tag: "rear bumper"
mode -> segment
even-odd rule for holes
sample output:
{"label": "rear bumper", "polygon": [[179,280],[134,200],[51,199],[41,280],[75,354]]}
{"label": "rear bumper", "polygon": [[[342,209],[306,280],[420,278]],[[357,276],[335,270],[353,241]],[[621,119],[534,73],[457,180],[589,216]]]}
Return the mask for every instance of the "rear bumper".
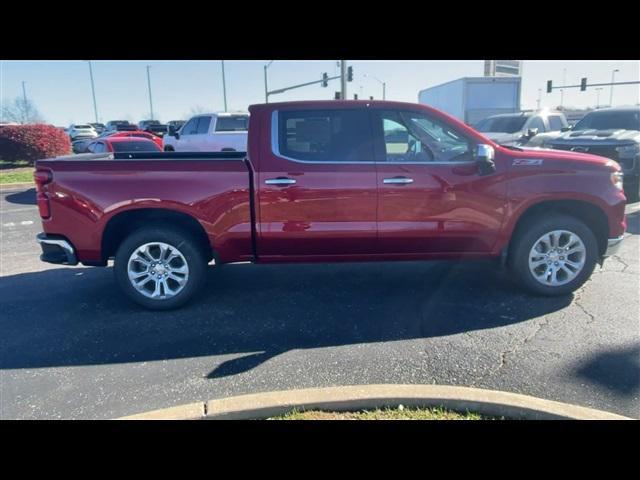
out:
{"label": "rear bumper", "polygon": [[77,265],[78,262],[73,245],[62,237],[50,236],[44,233],[41,233],[36,236],[36,240],[40,245],[43,252],[40,257],[41,260],[48,263],[70,265]]}
{"label": "rear bumper", "polygon": [[622,242],[624,238],[624,235],[613,238],[608,239],[608,243],[607,248],[603,256],[605,258],[616,254],[619,250]]}

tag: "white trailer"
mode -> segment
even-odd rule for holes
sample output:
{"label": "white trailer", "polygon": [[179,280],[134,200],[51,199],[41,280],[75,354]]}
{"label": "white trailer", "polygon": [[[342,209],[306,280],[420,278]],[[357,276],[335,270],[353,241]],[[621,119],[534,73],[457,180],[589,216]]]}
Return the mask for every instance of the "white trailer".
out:
{"label": "white trailer", "polygon": [[491,115],[506,113],[520,112],[521,77],[465,77],[426,89],[419,92],[418,99],[419,103],[431,106],[452,115],[470,125],[474,125],[481,120]]}

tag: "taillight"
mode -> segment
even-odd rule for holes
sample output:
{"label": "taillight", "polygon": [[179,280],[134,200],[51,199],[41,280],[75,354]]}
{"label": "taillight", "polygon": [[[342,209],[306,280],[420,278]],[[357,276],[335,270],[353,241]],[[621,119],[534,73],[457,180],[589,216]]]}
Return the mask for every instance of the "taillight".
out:
{"label": "taillight", "polygon": [[34,173],[34,179],[36,186],[37,195],[36,196],[40,217],[47,220],[51,215],[50,208],[50,203],[48,195],[44,190],[44,186],[53,180],[53,173],[49,170],[36,170]]}

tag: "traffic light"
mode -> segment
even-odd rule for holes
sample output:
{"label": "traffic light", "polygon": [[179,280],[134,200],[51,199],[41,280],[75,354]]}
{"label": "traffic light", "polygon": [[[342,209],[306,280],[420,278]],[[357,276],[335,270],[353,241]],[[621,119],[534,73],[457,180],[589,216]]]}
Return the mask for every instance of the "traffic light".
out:
{"label": "traffic light", "polygon": [[547,93],[551,93],[552,91],[552,81],[550,80],[548,81],[547,82]]}
{"label": "traffic light", "polygon": [[340,100],[341,98],[341,92],[337,91],[335,93],[335,100]]}
{"label": "traffic light", "polygon": [[587,79],[586,77],[581,79],[581,83],[580,90],[582,91],[586,91],[587,85]]}
{"label": "traffic light", "polygon": [[354,94],[354,100],[358,100],[358,95],[356,94]]}
{"label": "traffic light", "polygon": [[349,66],[347,70],[347,81],[349,82],[353,81],[353,67],[351,66]]}
{"label": "traffic light", "polygon": [[328,75],[327,73],[323,73],[322,86],[323,87],[327,87],[328,85]]}

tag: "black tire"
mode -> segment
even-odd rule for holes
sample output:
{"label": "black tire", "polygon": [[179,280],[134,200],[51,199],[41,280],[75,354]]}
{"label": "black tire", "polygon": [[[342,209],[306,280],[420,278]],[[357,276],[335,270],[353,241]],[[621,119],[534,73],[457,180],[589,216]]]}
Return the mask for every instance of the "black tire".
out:
{"label": "black tire", "polygon": [[[194,297],[205,281],[206,275],[207,260],[201,245],[186,231],[175,227],[157,226],[149,226],[133,231],[120,245],[115,256],[114,274],[118,285],[126,296],[143,307],[154,310],[168,310],[180,307]],[[165,243],[178,250],[186,261],[188,268],[188,276],[182,290],[170,298],[161,298],[155,299],[147,297],[134,287],[129,279],[128,270],[128,263],[131,256],[138,247],[152,242],[160,242]]]}
{"label": "black tire", "polygon": [[[593,272],[599,256],[598,244],[595,236],[591,229],[581,221],[572,216],[561,214],[551,214],[547,216],[538,216],[529,220],[518,229],[510,247],[508,264],[511,271],[523,287],[533,294],[547,296],[557,296],[569,294],[582,286],[589,278]],[[586,250],[582,270],[570,281],[561,285],[553,286],[547,285],[537,280],[529,267],[529,254],[535,243],[545,234],[556,230],[566,230],[578,236],[582,241]]]}

